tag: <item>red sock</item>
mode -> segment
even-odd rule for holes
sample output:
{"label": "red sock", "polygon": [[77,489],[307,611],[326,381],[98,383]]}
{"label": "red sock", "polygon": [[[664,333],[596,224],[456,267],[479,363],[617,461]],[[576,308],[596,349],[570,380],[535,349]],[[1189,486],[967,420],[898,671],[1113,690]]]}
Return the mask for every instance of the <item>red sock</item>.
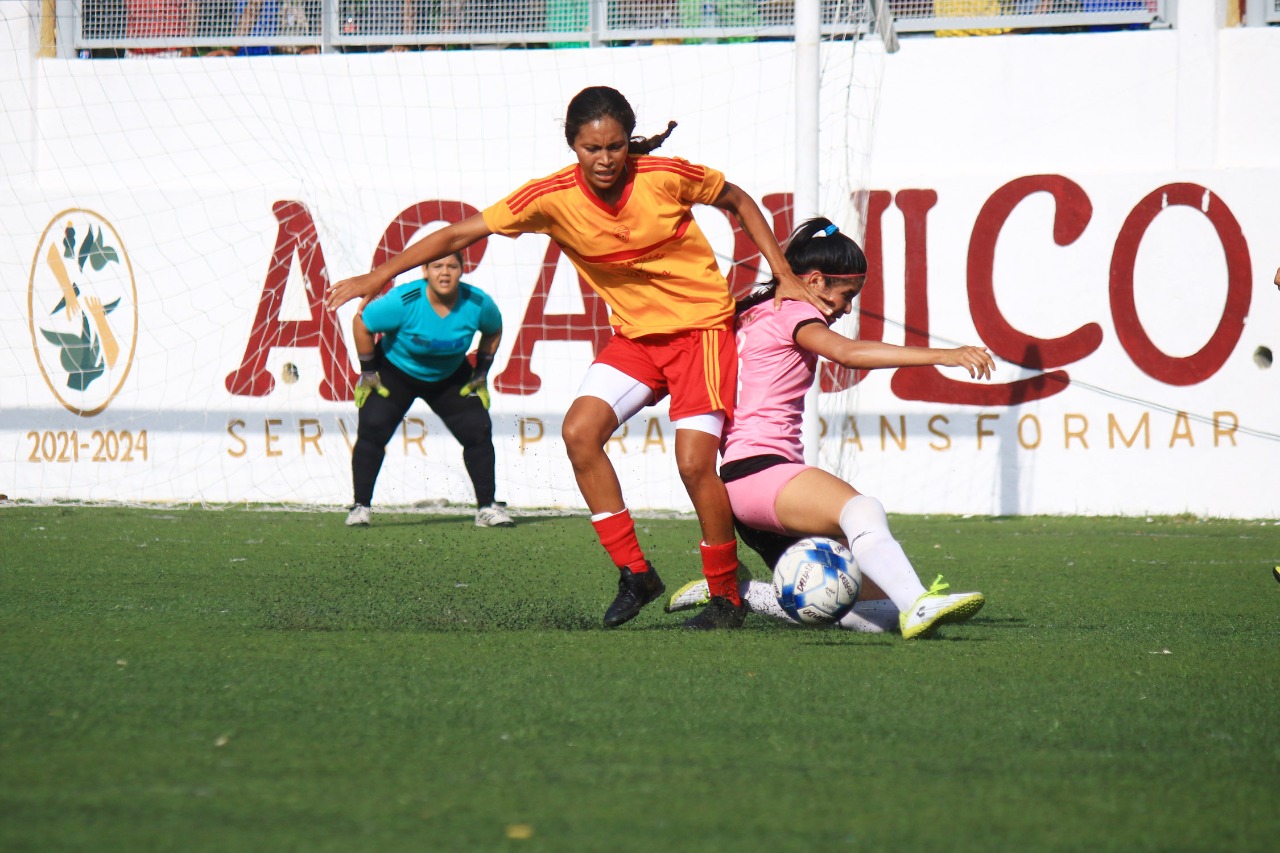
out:
{"label": "red sock", "polygon": [[703,565],[703,574],[707,581],[710,595],[727,598],[736,606],[741,604],[737,576],[738,563],[736,539],[720,545],[711,546],[703,542],[700,547]]}
{"label": "red sock", "polygon": [[644,573],[649,568],[636,536],[634,524],[628,510],[624,510],[592,523],[602,544],[615,564],[620,568],[630,567],[633,573]]}

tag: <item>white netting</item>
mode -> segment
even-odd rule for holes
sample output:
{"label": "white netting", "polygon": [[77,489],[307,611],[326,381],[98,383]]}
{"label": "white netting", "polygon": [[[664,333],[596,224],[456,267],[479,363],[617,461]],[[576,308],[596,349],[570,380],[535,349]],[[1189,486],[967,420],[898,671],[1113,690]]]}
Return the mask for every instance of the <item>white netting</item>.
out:
{"label": "white netting", "polygon": [[[364,270],[427,230],[491,204],[527,180],[570,163],[561,123],[566,102],[584,85],[613,84],[638,110],[638,133],[656,133],[672,118],[681,124],[661,152],[718,167],[755,197],[785,237],[794,171],[793,46],[787,40],[556,50],[459,50],[185,58],[173,53],[211,51],[227,30],[204,25],[205,47],[130,41],[127,25],[114,50],[164,50],[119,61],[56,58],[37,3],[0,4],[0,148],[4,343],[0,351],[0,493],[26,499],[346,502],[350,494],[349,455],[357,418],[349,400],[356,369],[349,331],[354,305],[328,316],[318,304],[326,283]],[[494,295],[503,311],[506,332],[492,376],[500,498],[518,506],[581,506],[559,439],[560,420],[605,329],[603,308],[546,239],[531,236],[473,247],[467,280]],[[846,202],[865,163],[875,91],[854,59],[862,5],[832,3],[823,26],[848,31],[824,45],[822,86],[824,203],[835,218],[857,221]],[[471,498],[458,446],[421,403],[391,443],[375,497],[381,504]],[[636,508],[688,508],[673,458],[673,433],[661,405],[635,419],[609,448]],[[697,214],[740,293],[765,274],[749,243],[717,210]],[[84,1],[74,21],[118,27],[128,4]],[[421,4],[441,14],[447,4]]]}

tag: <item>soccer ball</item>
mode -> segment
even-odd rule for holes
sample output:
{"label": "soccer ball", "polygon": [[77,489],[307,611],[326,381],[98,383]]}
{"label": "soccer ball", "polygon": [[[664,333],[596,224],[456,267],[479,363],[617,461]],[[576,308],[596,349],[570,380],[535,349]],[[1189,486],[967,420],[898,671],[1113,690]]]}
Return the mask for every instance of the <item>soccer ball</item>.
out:
{"label": "soccer ball", "polygon": [[772,585],[779,604],[790,617],[803,624],[828,624],[838,621],[852,609],[858,598],[862,582],[861,573],[850,551],[838,541],[822,537],[804,538],[790,546],[780,557],[775,567]]}

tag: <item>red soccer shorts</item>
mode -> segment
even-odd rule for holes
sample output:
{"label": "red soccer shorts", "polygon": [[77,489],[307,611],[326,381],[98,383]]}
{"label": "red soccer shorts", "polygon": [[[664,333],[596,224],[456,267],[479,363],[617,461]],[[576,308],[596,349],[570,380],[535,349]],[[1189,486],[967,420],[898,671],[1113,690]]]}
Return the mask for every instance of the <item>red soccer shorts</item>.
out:
{"label": "red soccer shorts", "polygon": [[705,330],[694,330],[630,339],[615,335],[597,357],[595,362],[610,365],[651,388],[657,401],[667,394],[671,396],[669,417],[673,420],[721,411],[728,418],[732,417],[737,385],[737,357],[735,336],[729,328]]}

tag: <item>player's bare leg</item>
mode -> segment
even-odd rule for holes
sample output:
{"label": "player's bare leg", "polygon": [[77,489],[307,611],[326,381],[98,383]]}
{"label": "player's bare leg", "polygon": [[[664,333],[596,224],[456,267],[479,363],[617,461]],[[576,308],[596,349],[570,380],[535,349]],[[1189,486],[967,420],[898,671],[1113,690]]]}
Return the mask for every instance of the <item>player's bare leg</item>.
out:
{"label": "player's bare leg", "polygon": [[736,540],[733,524],[733,517],[727,491],[716,470],[716,457],[720,439],[708,433],[693,429],[678,429],[676,433],[675,448],[678,471],[698,517],[704,542],[710,546],[722,545]]}
{"label": "player's bare leg", "polygon": [[604,448],[606,443],[619,426],[616,415],[610,404],[598,397],[582,396],[574,400],[566,414],[562,429],[562,436],[579,490],[593,516],[603,513],[617,513],[625,508],[620,482],[616,472]]}
{"label": "player's bare leg", "polygon": [[781,488],[775,503],[779,522],[788,529],[815,531],[821,526],[830,530],[833,513],[837,524],[831,536],[845,539],[863,573],[886,591],[900,613],[899,624],[904,639],[931,635],[940,625],[968,619],[982,607],[985,600],[980,593],[944,593],[949,588],[940,575],[929,588],[925,589],[901,546],[891,534],[883,506],[874,498],[860,494],[848,483],[821,469],[809,468]]}
{"label": "player's bare leg", "polygon": [[579,489],[592,514],[591,519],[602,544],[619,570],[618,593],[604,615],[604,627],[616,627],[635,617],[642,607],[663,594],[665,587],[657,573],[645,557],[637,539],[633,522],[623,500],[621,485],[616,472],[604,449],[606,443],[619,425],[616,413],[610,404],[597,397],[579,396],[571,406],[562,427],[562,436]]}

